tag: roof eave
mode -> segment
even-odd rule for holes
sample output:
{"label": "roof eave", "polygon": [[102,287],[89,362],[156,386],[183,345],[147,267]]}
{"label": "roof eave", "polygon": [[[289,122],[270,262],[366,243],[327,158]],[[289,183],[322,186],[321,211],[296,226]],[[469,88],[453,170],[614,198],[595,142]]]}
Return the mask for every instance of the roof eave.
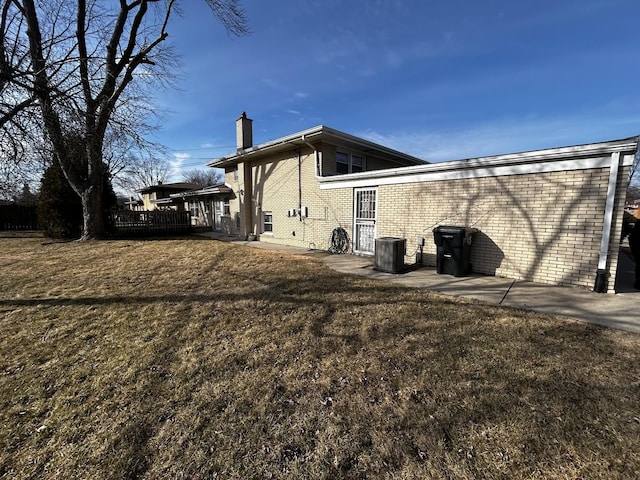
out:
{"label": "roof eave", "polygon": [[412,156],[355,136],[321,125],[267,142],[256,146],[241,150],[235,153],[207,163],[207,166],[215,168],[222,168],[235,165],[238,163],[268,154],[280,148],[284,145],[304,145],[317,139],[324,140],[328,140],[332,139],[339,140],[363,147],[368,151],[374,151],[386,155],[399,158],[407,162],[416,165],[421,165],[429,163],[424,160]]}
{"label": "roof eave", "polygon": [[317,180],[322,183],[327,183],[345,180],[390,177],[410,174],[464,170],[494,168],[499,166],[532,163],[540,163],[556,161],[570,157],[592,157],[609,155],[615,152],[634,154],[638,151],[640,137],[631,137],[625,139],[573,146],[514,153],[441,162],[424,165],[412,166],[322,177]]}

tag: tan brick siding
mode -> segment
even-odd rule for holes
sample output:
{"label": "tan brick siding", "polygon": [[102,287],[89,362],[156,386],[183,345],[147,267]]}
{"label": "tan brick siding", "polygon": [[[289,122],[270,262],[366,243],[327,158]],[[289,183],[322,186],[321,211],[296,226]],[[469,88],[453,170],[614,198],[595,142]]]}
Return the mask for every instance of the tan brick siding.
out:
{"label": "tan brick siding", "polygon": [[[419,236],[425,239],[423,264],[435,266],[436,252],[432,230],[436,225],[454,225],[473,226],[480,231],[474,238],[471,260],[474,272],[551,284],[593,288],[598,262],[609,173],[609,168],[596,169],[378,186],[377,237],[390,236],[407,238],[407,262],[413,262]],[[353,240],[353,188],[320,190],[315,174],[315,153],[309,148],[302,149],[300,158],[302,206],[308,208],[308,218],[288,217],[287,210],[298,209],[298,153],[293,146],[291,150],[267,161],[252,165],[252,185],[247,189],[241,164],[237,182],[231,169],[226,172],[226,182],[237,193],[231,204],[231,216],[239,215],[247,192],[252,191],[252,225],[245,225],[242,218],[239,233],[257,232],[261,241],[309,248],[328,249],[331,232],[338,226],[345,228]],[[629,171],[626,166],[620,170],[608,263],[609,271],[616,272],[625,183]],[[273,233],[262,233],[262,213],[272,211]],[[608,288],[613,289],[613,277]],[[374,179],[370,187],[377,187]]]}
{"label": "tan brick siding", "polygon": [[[351,234],[352,191],[336,192],[320,191],[315,175],[315,153],[309,149],[303,149],[300,156],[302,206],[307,207],[308,217],[304,218],[287,216],[287,210],[297,210],[299,206],[298,153],[294,150],[284,153],[278,157],[253,165],[253,187],[254,217],[253,228],[259,235],[260,241],[298,246],[306,248],[328,249],[331,232],[336,227],[341,226]],[[264,212],[272,212],[273,233],[262,233],[262,216]]]}
{"label": "tan brick siding", "polygon": [[[471,258],[472,267],[475,272],[552,284],[593,287],[598,261],[609,173],[608,169],[589,170],[535,174],[384,186],[378,187],[378,236],[395,236],[408,238],[408,252],[415,251],[418,237],[425,237],[423,264],[435,265],[436,253],[432,231],[437,225],[451,225],[472,226],[480,230],[474,239]],[[616,207],[608,266],[615,272],[620,228],[621,200]],[[618,186],[619,199],[625,198],[620,192],[624,189],[622,172]]]}

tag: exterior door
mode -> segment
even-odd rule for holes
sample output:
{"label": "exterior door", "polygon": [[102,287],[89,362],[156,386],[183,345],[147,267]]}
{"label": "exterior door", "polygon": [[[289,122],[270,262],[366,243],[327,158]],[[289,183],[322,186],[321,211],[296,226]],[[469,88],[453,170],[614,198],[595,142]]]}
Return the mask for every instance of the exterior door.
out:
{"label": "exterior door", "polygon": [[215,198],[213,202],[214,206],[214,220],[213,227],[215,231],[222,231],[221,219],[223,212],[223,203],[221,198]]}
{"label": "exterior door", "polygon": [[354,253],[373,255],[375,248],[376,224],[376,216],[377,188],[360,188],[354,190]]}

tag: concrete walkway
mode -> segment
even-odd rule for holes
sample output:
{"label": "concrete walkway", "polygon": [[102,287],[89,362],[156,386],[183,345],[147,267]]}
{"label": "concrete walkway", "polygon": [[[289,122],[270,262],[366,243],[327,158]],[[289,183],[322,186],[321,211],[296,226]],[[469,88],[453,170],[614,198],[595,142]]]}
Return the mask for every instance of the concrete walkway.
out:
{"label": "concrete walkway", "polygon": [[[640,291],[633,289],[634,265],[632,259],[624,252],[620,252],[618,279],[616,286],[616,294],[595,293],[586,289],[567,287],[559,287],[492,276],[473,274],[467,277],[454,277],[450,275],[438,275],[434,267],[423,267],[401,274],[391,274],[373,270],[373,258],[351,255],[321,255],[322,261],[329,267],[337,271],[429,290],[449,295],[478,299],[489,303],[536,311],[571,318],[640,334]],[[285,251],[289,253],[307,255],[320,253],[301,248],[279,245],[256,241],[252,242],[238,240],[235,238],[207,232],[202,235],[219,240],[245,245],[256,248]]]}

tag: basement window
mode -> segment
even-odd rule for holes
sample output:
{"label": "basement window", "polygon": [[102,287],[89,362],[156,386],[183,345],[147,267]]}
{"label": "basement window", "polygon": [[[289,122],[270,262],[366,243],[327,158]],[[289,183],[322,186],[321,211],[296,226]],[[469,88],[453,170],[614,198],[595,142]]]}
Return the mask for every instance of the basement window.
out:
{"label": "basement window", "polygon": [[263,212],[263,233],[272,233],[273,231],[273,219],[272,212],[270,211],[267,211]]}

